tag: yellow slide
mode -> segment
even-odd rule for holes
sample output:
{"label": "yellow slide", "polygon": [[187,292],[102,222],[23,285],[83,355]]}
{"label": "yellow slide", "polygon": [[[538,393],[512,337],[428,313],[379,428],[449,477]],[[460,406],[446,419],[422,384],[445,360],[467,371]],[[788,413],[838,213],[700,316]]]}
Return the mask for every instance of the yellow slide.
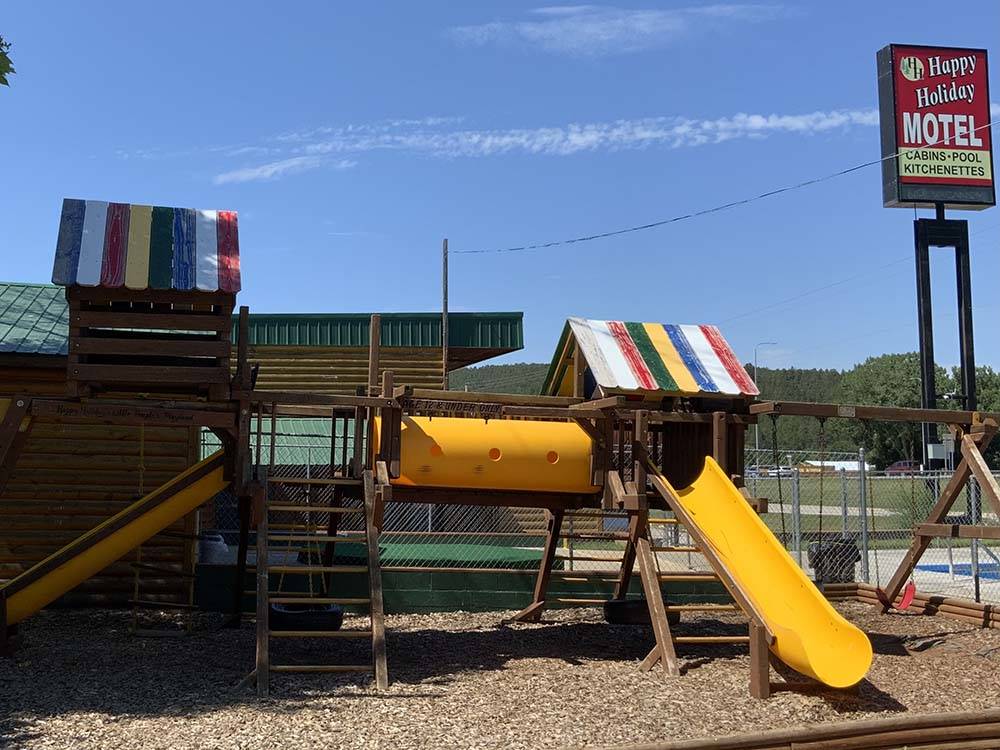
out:
{"label": "yellow slide", "polygon": [[818,590],[713,459],[707,456],[702,474],[686,490],[674,490],[663,476],[656,476],[654,483],[660,490],[667,489],[690,518],[775,637],[770,651],[793,669],[833,687],[842,688],[856,684],[866,675],[872,660],[872,647],[866,635],[838,613]]}
{"label": "yellow slide", "polygon": [[228,483],[224,478],[224,457],[221,451],[198,463],[2,586],[0,591],[6,598],[6,623],[14,624],[34,613],[120,558],[224,489]]}

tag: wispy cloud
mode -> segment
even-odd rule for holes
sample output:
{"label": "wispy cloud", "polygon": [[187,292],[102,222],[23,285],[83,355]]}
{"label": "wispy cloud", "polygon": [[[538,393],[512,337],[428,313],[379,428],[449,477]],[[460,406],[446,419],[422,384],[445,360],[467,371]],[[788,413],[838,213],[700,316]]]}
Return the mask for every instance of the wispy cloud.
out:
{"label": "wispy cloud", "polygon": [[[574,122],[549,126],[505,128],[460,127],[466,121],[455,117],[402,119],[304,129],[261,138],[259,142],[171,152],[120,152],[121,158],[209,158],[218,164],[213,181],[216,186],[272,180],[320,169],[345,170],[356,166],[361,155],[380,152],[416,155],[431,158],[481,158],[511,155],[563,157],[577,154],[652,149],[675,149],[701,147],[742,139],[760,139],[782,136],[807,136],[876,126],[879,118],[875,109],[837,109],[800,113],[741,113],[715,118],[664,116],[589,122]],[[245,164],[254,155],[261,157],[260,163]]]}
{"label": "wispy cloud", "polygon": [[592,151],[632,150],[657,146],[673,148],[691,147],[743,138],[760,138],[779,133],[815,134],[836,129],[876,125],[879,117],[874,109],[819,111],[802,114],[740,114],[716,119],[699,119],[680,117],[656,117],[592,123],[574,123],[550,127],[502,129],[444,129],[426,128],[370,129],[359,126],[328,129],[319,137],[301,140],[294,147],[304,154],[347,154],[382,150],[407,151],[442,157],[480,157],[514,153],[563,156]]}
{"label": "wispy cloud", "polygon": [[524,44],[553,53],[583,55],[598,55],[636,52],[666,45],[695,30],[711,29],[726,24],[767,21],[784,13],[780,6],[761,4],[713,4],[672,9],[628,9],[587,5],[539,7],[533,10],[525,18],[454,27],[447,32],[457,42],[477,46],[496,44]]}
{"label": "wispy cloud", "polygon": [[347,159],[331,162],[320,156],[312,155],[310,156],[297,156],[254,166],[246,167],[218,174],[213,179],[214,184],[218,185],[269,180],[290,174],[319,168],[325,166],[341,169],[347,169],[356,165],[355,161]]}

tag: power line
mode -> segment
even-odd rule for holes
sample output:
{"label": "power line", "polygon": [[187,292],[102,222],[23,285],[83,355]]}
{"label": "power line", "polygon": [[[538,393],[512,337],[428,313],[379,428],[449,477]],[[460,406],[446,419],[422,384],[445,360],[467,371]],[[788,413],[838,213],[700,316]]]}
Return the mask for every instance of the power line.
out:
{"label": "power line", "polygon": [[[838,178],[897,157],[902,153],[902,149],[887,156],[855,165],[829,174],[771,190],[756,195],[700,210],[640,225],[567,239],[504,248],[450,251],[452,255],[509,253],[526,251],[539,250],[608,238],[647,230],[727,210]],[[992,121],[977,127],[970,132],[992,127]]]}

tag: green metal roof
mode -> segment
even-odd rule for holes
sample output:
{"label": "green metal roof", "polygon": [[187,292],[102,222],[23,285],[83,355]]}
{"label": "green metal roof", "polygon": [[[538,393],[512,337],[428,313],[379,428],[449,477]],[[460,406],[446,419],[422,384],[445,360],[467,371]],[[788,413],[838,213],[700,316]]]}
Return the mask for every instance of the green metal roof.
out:
{"label": "green metal roof", "polygon": [[[250,316],[250,343],[256,345],[355,347],[368,347],[370,314],[257,314]],[[493,312],[489,313],[449,313],[449,347],[498,349],[512,351],[523,347],[523,314],[519,312]],[[441,347],[442,317],[439,313],[382,313],[380,338],[382,346],[397,347]]]}
{"label": "green metal roof", "polygon": [[[68,311],[62,286],[0,282],[0,353],[48,354],[65,355],[67,351]],[[250,318],[250,341],[252,345],[291,346],[368,347],[370,313],[320,314],[252,314]],[[519,312],[449,313],[449,347],[495,350],[497,354],[523,348],[523,314]],[[382,313],[381,318],[381,346],[429,348],[441,346],[441,315],[437,313]]]}
{"label": "green metal roof", "polygon": [[63,287],[39,284],[17,284],[0,282],[0,353],[65,355],[67,351],[67,332],[68,310]]}
{"label": "green metal roof", "polygon": [[[321,465],[329,463],[331,443],[331,420],[319,418],[278,417],[275,426],[275,463],[287,465]],[[262,462],[266,464],[270,460],[271,420],[265,416],[261,429],[260,453]],[[336,441],[337,455],[339,457],[342,444],[346,440],[349,447],[349,454],[353,456],[353,420],[347,420],[347,432],[343,432],[344,421],[338,420],[338,433]],[[206,458],[221,447],[218,438],[208,430],[202,430],[201,458]],[[250,438],[251,449],[256,456],[256,427],[254,424]]]}

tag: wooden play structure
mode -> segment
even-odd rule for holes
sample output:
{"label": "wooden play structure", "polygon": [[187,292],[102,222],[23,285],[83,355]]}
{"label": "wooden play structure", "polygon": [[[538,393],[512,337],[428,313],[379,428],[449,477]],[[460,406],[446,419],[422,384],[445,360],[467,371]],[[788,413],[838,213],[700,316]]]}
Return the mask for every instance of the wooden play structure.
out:
{"label": "wooden play structure", "polygon": [[[266,697],[272,674],[371,671],[379,689],[388,685],[379,541],[388,502],[542,509],[548,528],[532,599],[512,622],[538,621],[543,613],[560,538],[615,539],[625,544],[612,599],[625,600],[636,565],[655,642],[640,668],[680,676],[676,644],[746,643],[751,655],[750,693],[769,696],[771,657],[829,687],[848,688],[863,678],[872,657],[868,639],[834,610],[758,517],[767,505],[742,487],[745,428],[763,414],[946,422],[963,448],[963,460],[881,600],[888,608],[932,536],[992,536],[994,529],[944,526],[943,521],[961,486],[974,475],[1000,514],[1000,493],[980,454],[998,430],[995,414],[757,402],[757,390],[716,327],[569,319],[546,380],[546,395],[518,396],[426,389],[399,382],[380,362],[380,319],[371,319],[367,384],[351,395],[257,388],[259,369],[251,362],[247,307],[232,315],[240,282],[235,213],[66,201],[52,278],[65,286],[71,308],[67,395],[61,398],[24,395],[0,402],[0,487],[14,466],[37,416],[68,422],[85,418],[113,425],[180,425],[211,430],[223,447],[0,588],[0,634],[35,612],[229,486],[238,500],[241,527],[233,592],[233,624],[239,623],[246,594],[256,596],[256,691]],[[312,477],[287,477],[275,471],[278,417],[305,416],[331,420],[329,465]],[[277,646],[298,639],[329,643],[346,638],[370,643],[370,658],[349,663],[292,663],[273,658]],[[674,635],[669,621],[680,612],[739,611],[749,622],[745,636]],[[672,604],[661,593],[665,580],[718,580],[732,598],[732,604]],[[626,531],[563,531],[565,515],[583,508],[625,514]],[[660,572],[659,555],[698,551],[712,569],[704,574]],[[308,616],[341,606],[365,610],[369,627],[347,630]],[[339,574],[365,573],[368,596],[345,596],[338,587]],[[656,523],[685,529],[692,543],[667,542],[650,531]],[[338,549],[351,542],[364,550],[361,562],[338,557]],[[290,612],[311,624],[280,628],[273,618]],[[274,582],[297,577],[305,584],[292,593]],[[601,599],[562,599],[557,604],[600,605]],[[257,586],[245,593],[243,580],[253,570]],[[237,348],[232,358],[228,341],[235,323]],[[256,550],[250,560],[250,535],[256,528]]]}

